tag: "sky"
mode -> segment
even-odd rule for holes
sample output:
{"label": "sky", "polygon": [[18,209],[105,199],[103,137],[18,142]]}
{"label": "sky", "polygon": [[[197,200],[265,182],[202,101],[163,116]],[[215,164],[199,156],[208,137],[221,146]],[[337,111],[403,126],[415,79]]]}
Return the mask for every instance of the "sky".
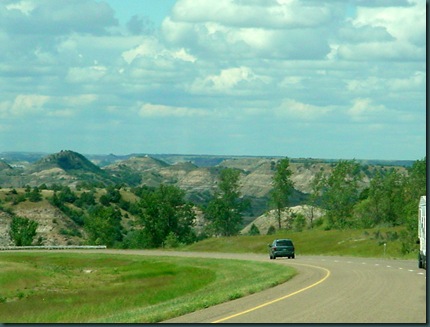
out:
{"label": "sky", "polygon": [[70,150],[85,154],[111,154],[122,155],[134,153],[267,156],[284,156],[292,158],[420,160],[426,156],[426,0],[103,0],[0,0],[0,151],[55,152]]}

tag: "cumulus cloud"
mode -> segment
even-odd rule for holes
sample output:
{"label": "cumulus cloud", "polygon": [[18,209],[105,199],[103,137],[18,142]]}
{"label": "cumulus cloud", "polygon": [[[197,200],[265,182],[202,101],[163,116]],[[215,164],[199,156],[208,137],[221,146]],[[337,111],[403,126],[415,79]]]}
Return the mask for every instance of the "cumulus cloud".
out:
{"label": "cumulus cloud", "polygon": [[382,105],[374,104],[372,100],[368,98],[357,98],[359,99],[354,99],[351,107],[348,111],[348,115],[350,116],[353,121],[361,122],[368,121],[383,121],[387,113],[387,109]]}
{"label": "cumulus cloud", "polygon": [[276,115],[280,117],[290,117],[306,121],[315,121],[320,119],[334,111],[334,107],[328,107],[318,106],[300,102],[293,99],[289,99],[287,98],[282,101],[281,105],[276,108],[275,111]]}
{"label": "cumulus cloud", "polygon": [[29,1],[21,1],[17,3],[14,3],[6,4],[5,7],[7,10],[16,10],[24,14],[25,15],[29,16],[36,6],[35,4]]}
{"label": "cumulus cloud", "polygon": [[255,86],[255,83],[264,84],[267,79],[263,76],[259,76],[256,74],[248,67],[240,66],[242,67],[234,67],[221,70],[219,74],[210,75],[203,78],[197,78],[191,86],[191,92],[196,93],[224,93],[229,94],[238,92],[238,89],[248,89],[253,86]]}
{"label": "cumulus cloud", "polygon": [[386,27],[382,26],[359,25],[346,23],[345,26],[340,28],[338,34],[339,40],[348,43],[360,43],[364,42],[367,43],[371,41],[376,42],[384,42],[393,41],[394,37],[388,32]]}
{"label": "cumulus cloud", "polygon": [[47,96],[35,94],[19,94],[14,100],[9,109],[9,112],[13,115],[21,116],[34,114],[40,112],[45,104],[49,101],[49,97]]}
{"label": "cumulus cloud", "polygon": [[195,53],[205,57],[220,56],[234,56],[240,58],[262,57],[267,58],[302,59],[320,59],[325,57],[330,50],[327,38],[321,36],[327,35],[333,19],[339,14],[329,4],[298,1],[235,1],[231,0],[211,1],[194,1],[184,0],[177,2],[172,11],[172,15],[163,21],[162,30],[164,38],[169,42],[176,45],[184,45]]}
{"label": "cumulus cloud", "polygon": [[301,1],[293,0],[263,1],[246,1],[224,0],[213,1],[197,0],[184,0],[178,2],[172,10],[172,21],[183,21],[194,24],[199,23],[214,22],[219,23],[225,26],[242,27],[252,27],[276,29],[289,27],[289,28],[317,26],[328,22],[332,17],[330,10],[327,5],[321,3],[319,4],[309,2],[305,3]]}
{"label": "cumulus cloud", "polygon": [[364,42],[359,44],[351,44],[341,45],[338,49],[339,58],[351,61],[389,60],[396,61],[402,61],[419,60],[425,58],[425,49],[423,48],[417,47],[412,44],[408,43],[386,42],[388,43],[374,42]]}
{"label": "cumulus cloud", "polygon": [[10,33],[15,34],[28,34],[32,35],[43,34],[57,35],[69,32],[73,32],[97,34],[105,34],[108,27],[115,26],[119,23],[114,17],[114,12],[106,3],[89,0],[77,0],[72,2],[67,0],[58,0],[54,1],[46,0],[26,0],[15,3],[0,4],[0,11],[2,18],[1,27]]}
{"label": "cumulus cloud", "polygon": [[183,61],[192,62],[196,61],[196,58],[187,52],[184,48],[176,49],[168,49],[162,44],[154,37],[148,37],[141,41],[139,45],[122,53],[123,58],[129,65],[137,58],[145,58],[150,60],[154,60],[159,59],[162,57],[166,59],[178,59]]}
{"label": "cumulus cloud", "polygon": [[92,104],[97,100],[98,96],[94,94],[82,94],[74,96],[50,96],[35,94],[20,94],[11,100],[1,101],[0,104],[0,117],[5,118],[22,118],[39,116],[37,117],[68,117],[76,115],[80,110]]}
{"label": "cumulus cloud", "polygon": [[381,27],[387,30],[396,40],[404,42],[413,43],[419,45],[424,45],[426,32],[421,27],[425,25],[426,19],[424,1],[417,1],[415,2],[410,2],[411,5],[407,7],[399,7],[393,6],[382,8],[359,7],[357,11],[357,16],[352,22],[357,26],[364,26]]}
{"label": "cumulus cloud", "polygon": [[402,92],[424,90],[426,85],[426,75],[425,73],[420,71],[416,71],[408,77],[404,78],[395,78],[390,80],[388,84],[391,89],[396,92]]}
{"label": "cumulus cloud", "polygon": [[[382,4],[376,7],[361,6],[358,4],[356,15],[353,19],[349,20],[350,25],[340,29],[339,36],[343,39],[343,43],[339,46],[338,51],[339,57],[346,60],[358,61],[375,60],[392,60],[396,61],[421,60],[425,57],[426,52],[425,47],[426,34],[425,5],[424,1],[418,0],[408,2],[408,6],[402,7],[392,2],[390,6],[381,7]],[[388,2],[383,4],[388,6]]]}

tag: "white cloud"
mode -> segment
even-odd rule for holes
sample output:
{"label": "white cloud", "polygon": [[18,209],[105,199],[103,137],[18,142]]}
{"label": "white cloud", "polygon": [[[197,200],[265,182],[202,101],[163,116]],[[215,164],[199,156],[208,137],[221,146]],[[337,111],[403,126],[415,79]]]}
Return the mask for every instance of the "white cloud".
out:
{"label": "white cloud", "polygon": [[396,39],[403,42],[411,43],[417,43],[423,45],[425,41],[426,10],[425,1],[421,0],[422,1],[416,1],[415,4],[408,7],[388,7],[384,8],[378,7],[377,8],[361,7],[357,8],[357,16],[352,23],[357,26],[364,26],[381,27],[385,29]]}
{"label": "white cloud", "polygon": [[99,65],[95,65],[88,67],[70,67],[67,75],[65,79],[69,82],[74,83],[82,83],[95,82],[99,80],[104,77],[107,73],[107,67]]}
{"label": "white cloud", "polygon": [[70,117],[75,115],[79,112],[81,108],[93,103],[98,99],[98,96],[94,94],[84,94],[73,96],[49,96],[33,94],[19,94],[12,100],[8,100],[0,102],[0,117],[5,118],[14,118],[35,116],[36,115],[40,117],[44,116],[53,117]]}
{"label": "white cloud", "polygon": [[282,101],[281,105],[276,108],[275,111],[276,115],[282,117],[293,117],[301,120],[310,121],[315,121],[333,112],[334,108],[330,107],[317,106],[300,102],[293,99],[289,99],[287,98]]}
{"label": "white cloud", "polygon": [[393,41],[394,37],[387,31],[386,27],[382,26],[361,25],[353,21],[348,20],[345,25],[345,26],[340,28],[338,32],[338,36],[343,42],[352,43],[371,42],[369,41],[378,42],[382,42]]}
{"label": "white cloud", "polygon": [[349,80],[345,83],[347,83],[347,90],[351,92],[351,93],[360,94],[373,94],[377,91],[385,90],[386,88],[386,82],[384,79],[374,76],[370,76],[370,77],[363,79],[355,79]]}
{"label": "white cloud", "polygon": [[174,52],[171,53],[172,57],[179,59],[183,61],[191,62],[195,62],[197,58],[188,53],[187,52],[184,48],[182,48]]}
{"label": "white cloud", "polygon": [[366,126],[383,126],[387,127],[399,124],[414,124],[418,125],[420,122],[420,115],[413,111],[403,111],[391,108],[388,107],[382,104],[378,104],[370,98],[357,98],[352,101],[352,105],[347,109],[347,114],[353,122],[366,123]]}
{"label": "white cloud", "polygon": [[358,7],[356,16],[353,20],[348,20],[348,25],[341,29],[339,34],[343,39],[343,43],[339,45],[338,52],[341,59],[356,61],[381,60],[420,60],[425,58],[426,52],[425,46],[426,40],[426,20],[425,15],[426,9],[424,0],[418,0],[409,6],[403,7],[398,7],[394,5],[391,7]]}
{"label": "white cloud", "polygon": [[196,61],[196,58],[190,54],[183,48],[176,50],[170,50],[164,47],[157,39],[153,37],[149,37],[144,39],[139,45],[131,49],[127,50],[122,53],[122,58],[128,63],[126,64],[131,64],[135,59],[140,58],[146,58],[152,60],[162,59],[173,60],[178,59],[187,62],[192,62]]}
{"label": "white cloud", "polygon": [[240,88],[249,88],[249,83],[256,82],[260,84],[268,83],[268,79],[263,76],[259,76],[256,74],[248,67],[240,66],[242,67],[237,67],[224,69],[217,75],[210,75],[203,78],[199,78],[195,80],[191,87],[191,91],[194,93],[225,93],[230,94],[236,92],[235,89]]}
{"label": "white cloud", "polygon": [[352,61],[376,61],[389,60],[398,61],[419,60],[425,58],[425,47],[418,47],[409,43],[387,42],[364,42],[359,44],[350,44],[340,45],[337,51],[338,54],[341,59]]}
{"label": "white cloud", "polygon": [[145,38],[138,46],[123,52],[122,55],[123,59],[129,64],[136,58],[139,57],[143,57],[148,56],[154,58],[161,50],[161,46],[159,43],[157,39],[151,37],[149,38]]}
{"label": "white cloud", "polygon": [[21,94],[17,95],[9,109],[9,113],[13,115],[22,116],[38,113],[42,110],[44,105],[49,101],[50,97],[42,95],[34,94]]}
{"label": "white cloud", "polygon": [[140,117],[193,117],[206,116],[208,115],[207,111],[200,109],[181,107],[169,106],[157,104],[145,103],[140,106],[139,113]]}
{"label": "white cloud", "polygon": [[358,98],[354,99],[352,105],[348,111],[348,115],[350,116],[353,121],[361,122],[370,121],[383,121],[384,117],[390,120],[389,113],[385,107],[381,105],[374,104],[372,100],[368,98]]}
{"label": "white cloud", "polygon": [[388,84],[391,89],[392,90],[397,92],[416,91],[421,91],[425,89],[426,83],[426,75],[425,73],[420,71],[416,71],[410,76],[406,78],[395,78],[390,80]]}
{"label": "white cloud", "polygon": [[221,0],[214,1],[200,0],[182,0],[177,2],[172,11],[172,19],[175,21],[185,21],[190,23],[217,22],[225,26],[246,27],[256,27],[273,28],[275,29],[289,27],[308,27],[315,26],[326,23],[332,18],[330,10],[328,6],[320,3],[316,4],[310,2],[306,3],[302,1],[292,0],[264,1],[265,2],[247,1]]}
{"label": "white cloud", "polygon": [[290,89],[291,87],[304,89],[303,81],[307,78],[303,76],[299,76],[295,75],[296,76],[287,76],[284,78],[282,80],[279,85],[279,86],[283,88]]}
{"label": "white cloud", "polygon": [[272,58],[300,59],[309,58],[323,58],[330,50],[327,39],[321,36],[326,34],[334,14],[329,6],[325,4],[317,5],[300,1],[277,1],[267,2],[263,5],[257,2],[224,0],[218,1],[185,1],[178,1],[172,12],[172,16],[165,19],[162,25],[162,32],[165,39],[170,43],[177,46],[184,46],[193,52],[205,57],[224,57],[253,58],[257,57]]}
{"label": "white cloud", "polygon": [[12,3],[5,6],[7,10],[17,10],[23,13],[28,16],[34,10],[35,6],[35,5],[33,2],[29,1],[21,1],[17,3]]}
{"label": "white cloud", "polygon": [[[77,32],[95,34],[105,34],[109,27],[116,26],[118,22],[114,17],[114,12],[106,3],[87,0],[74,0],[73,2],[66,0],[57,0],[53,1],[47,0],[28,0],[14,3],[5,6],[6,10],[4,20],[6,29],[13,34],[23,33],[32,35],[36,34],[57,35],[69,32]],[[20,12],[17,16],[16,11]]]}

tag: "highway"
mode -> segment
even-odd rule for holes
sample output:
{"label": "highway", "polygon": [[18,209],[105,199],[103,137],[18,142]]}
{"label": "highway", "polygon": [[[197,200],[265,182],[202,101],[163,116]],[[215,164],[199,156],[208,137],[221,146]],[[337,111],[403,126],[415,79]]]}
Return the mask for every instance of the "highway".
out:
{"label": "highway", "polygon": [[[292,266],[299,273],[287,282],[272,288],[242,298],[227,302],[162,322],[163,323],[426,323],[426,270],[418,268],[417,260],[397,260],[366,258],[326,256],[304,256],[296,255],[296,259],[279,258],[270,261],[268,255],[254,254],[212,253],[151,250],[85,250],[85,252],[162,256],[171,256],[213,258],[265,261],[274,264]],[[79,250],[68,250],[74,252]]]}
{"label": "highway", "polygon": [[279,258],[275,260],[269,260],[267,255],[246,254],[194,253],[152,251],[136,251],[137,254],[190,256],[240,259],[262,261],[292,266],[299,272],[293,279],[279,286],[248,296],[166,321],[164,323],[426,323],[426,271],[417,267],[417,262],[413,260],[392,260],[361,258],[318,256],[298,256],[294,259]]}

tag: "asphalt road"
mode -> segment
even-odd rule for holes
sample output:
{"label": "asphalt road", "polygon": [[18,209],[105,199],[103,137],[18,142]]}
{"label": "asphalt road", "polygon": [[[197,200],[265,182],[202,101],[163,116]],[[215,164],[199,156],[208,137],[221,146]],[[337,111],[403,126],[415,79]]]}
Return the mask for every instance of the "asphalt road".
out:
{"label": "asphalt road", "polygon": [[84,252],[122,253],[144,255],[175,256],[234,259],[265,261],[275,264],[286,265],[296,268],[298,273],[294,278],[283,284],[267,290],[166,321],[164,323],[426,323],[426,270],[418,269],[416,260],[398,260],[321,256],[298,256],[294,259],[279,258],[275,260],[269,260],[268,255],[184,252],[149,250],[87,250]]}
{"label": "asphalt road", "polygon": [[426,271],[417,267],[417,262],[412,260],[392,260],[340,257],[306,256],[298,256],[294,259],[279,258],[271,261],[266,255],[248,254],[191,253],[152,251],[136,251],[136,254],[194,256],[268,261],[272,263],[293,266],[298,270],[299,274],[289,281],[271,289],[166,321],[166,323],[426,323]]}

